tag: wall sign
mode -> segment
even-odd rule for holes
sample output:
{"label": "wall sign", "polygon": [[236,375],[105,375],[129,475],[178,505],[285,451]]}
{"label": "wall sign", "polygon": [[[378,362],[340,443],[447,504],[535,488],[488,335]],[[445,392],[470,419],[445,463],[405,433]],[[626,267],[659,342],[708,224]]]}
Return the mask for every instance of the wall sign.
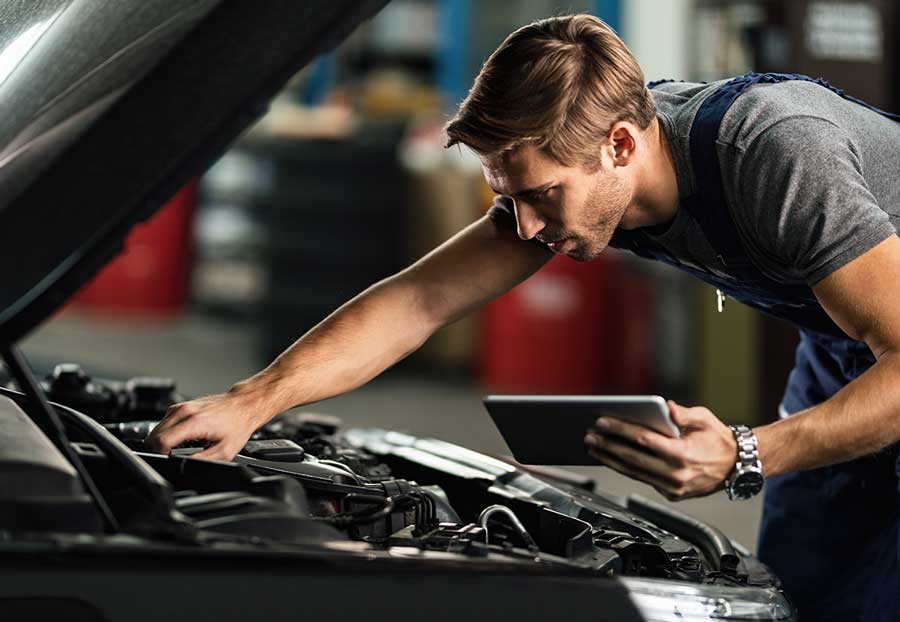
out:
{"label": "wall sign", "polygon": [[862,62],[881,62],[883,54],[883,27],[881,13],[874,5],[864,2],[821,1],[809,3],[804,26],[805,41],[809,54],[816,59]]}

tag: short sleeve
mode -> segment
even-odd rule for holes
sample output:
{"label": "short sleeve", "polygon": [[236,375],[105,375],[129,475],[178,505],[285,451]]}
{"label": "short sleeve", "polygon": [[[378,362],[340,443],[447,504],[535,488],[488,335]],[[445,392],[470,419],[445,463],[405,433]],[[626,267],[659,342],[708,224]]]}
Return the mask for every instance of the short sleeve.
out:
{"label": "short sleeve", "polygon": [[779,121],[758,134],[744,151],[738,154],[738,194],[733,215],[740,231],[749,238],[750,246],[778,270],[813,285],[896,232],[887,213],[881,209],[866,183],[859,151],[845,132],[833,123],[819,117],[795,116]]}

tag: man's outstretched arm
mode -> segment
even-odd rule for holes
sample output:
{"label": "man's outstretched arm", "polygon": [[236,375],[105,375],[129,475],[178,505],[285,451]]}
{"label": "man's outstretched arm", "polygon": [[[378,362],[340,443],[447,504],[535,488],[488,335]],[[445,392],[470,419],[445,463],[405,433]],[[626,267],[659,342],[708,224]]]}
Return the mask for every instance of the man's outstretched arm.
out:
{"label": "man's outstretched arm", "polygon": [[172,406],[147,441],[152,449],[164,454],[187,440],[206,440],[207,448],[194,456],[230,460],[243,446],[253,431],[277,414],[292,407],[325,399],[359,387],[419,347],[435,330],[458,319],[518,284],[546,263],[553,254],[535,244],[525,243],[484,216],[405,270],[376,284],[346,303],[293,344],[264,370],[232,387],[229,391]]}

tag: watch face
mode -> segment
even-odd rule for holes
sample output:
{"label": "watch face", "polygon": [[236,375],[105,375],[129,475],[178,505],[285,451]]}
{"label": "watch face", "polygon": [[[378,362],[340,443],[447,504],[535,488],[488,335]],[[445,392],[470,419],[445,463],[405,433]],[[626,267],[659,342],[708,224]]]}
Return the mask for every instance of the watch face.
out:
{"label": "watch face", "polygon": [[762,474],[754,471],[748,471],[738,475],[731,485],[732,495],[738,499],[747,499],[755,495],[761,491],[764,481]]}

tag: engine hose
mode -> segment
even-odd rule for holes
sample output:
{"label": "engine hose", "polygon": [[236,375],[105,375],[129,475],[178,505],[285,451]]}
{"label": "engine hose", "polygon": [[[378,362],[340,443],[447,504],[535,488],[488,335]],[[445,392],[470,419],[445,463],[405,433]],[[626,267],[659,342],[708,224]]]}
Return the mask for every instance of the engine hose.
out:
{"label": "engine hose", "polygon": [[488,522],[491,516],[496,513],[500,513],[508,517],[513,526],[519,533],[530,550],[539,550],[535,542],[516,515],[511,509],[503,505],[495,504],[484,509],[480,514],[477,521],[480,526],[484,529],[485,537],[485,543],[489,544]]}

